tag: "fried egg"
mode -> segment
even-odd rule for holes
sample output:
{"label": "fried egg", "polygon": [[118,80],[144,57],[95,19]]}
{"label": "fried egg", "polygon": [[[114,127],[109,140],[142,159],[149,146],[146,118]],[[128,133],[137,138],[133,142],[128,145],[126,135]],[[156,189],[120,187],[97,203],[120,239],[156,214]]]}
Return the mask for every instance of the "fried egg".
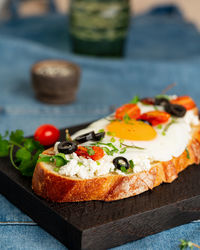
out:
{"label": "fried egg", "polygon": [[[114,171],[119,174],[126,174],[117,169],[114,169],[113,160],[116,157],[121,156],[125,157],[128,161],[133,160],[134,164],[133,172],[137,173],[138,172],[150,169],[152,163],[159,161],[168,161],[175,157],[180,156],[186,148],[191,137],[191,125],[198,125],[199,121],[198,116],[194,114],[194,110],[188,110],[183,118],[176,118],[175,123],[171,117],[165,124],[157,126],[152,126],[142,121],[131,120],[130,122],[116,120],[112,121],[113,117],[113,114],[105,118],[99,120],[93,123],[85,129],[79,131],[72,136],[73,139],[80,135],[93,131],[96,133],[103,130],[105,131],[105,136],[102,140],[101,143],[106,145],[111,143],[119,151],[114,152],[112,156],[105,153],[104,157],[98,161],[98,164],[92,160],[70,155],[66,155],[66,158],[73,161],[74,166],[71,166],[69,161],[68,165],[61,168],[59,173],[68,176],[75,176],[83,178],[91,178],[95,176],[104,175]],[[163,107],[161,106],[145,105],[139,102],[138,105],[141,111],[141,114],[155,109],[162,111]],[[74,173],[75,166],[79,160],[82,162],[82,166]],[[89,141],[80,145],[88,146],[92,144]],[[69,172],[71,167],[73,170],[74,175]],[[57,150],[55,145],[55,152]]]}

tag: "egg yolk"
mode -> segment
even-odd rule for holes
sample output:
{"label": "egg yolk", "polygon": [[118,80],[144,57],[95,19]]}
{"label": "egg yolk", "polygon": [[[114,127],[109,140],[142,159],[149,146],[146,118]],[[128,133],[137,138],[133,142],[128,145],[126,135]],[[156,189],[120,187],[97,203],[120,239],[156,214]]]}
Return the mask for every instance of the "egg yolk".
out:
{"label": "egg yolk", "polygon": [[114,121],[108,124],[106,128],[106,130],[110,132],[116,137],[121,138],[119,139],[131,140],[142,141],[153,140],[156,136],[157,134],[154,128],[148,124],[145,123],[141,121],[139,121],[133,120],[128,122],[122,121]]}

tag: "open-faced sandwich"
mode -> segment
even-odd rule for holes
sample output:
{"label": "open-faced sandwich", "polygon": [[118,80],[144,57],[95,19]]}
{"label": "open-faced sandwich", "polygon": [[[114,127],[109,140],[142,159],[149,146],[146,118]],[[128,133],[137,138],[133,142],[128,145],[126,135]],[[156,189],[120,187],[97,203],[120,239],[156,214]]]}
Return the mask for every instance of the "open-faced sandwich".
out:
{"label": "open-faced sandwich", "polygon": [[99,200],[112,201],[136,195],[153,188],[164,182],[170,183],[177,178],[179,173],[191,164],[200,162],[200,125],[198,117],[198,110],[193,100],[188,96],[158,96],[155,98],[148,98],[140,99],[136,96],[131,102],[120,107],[111,115],[95,122],[83,130],[79,131],[71,137],[68,133],[65,141],[55,143],[54,147],[43,152],[40,156],[34,172],[32,183],[32,187],[36,194],[46,199],[56,202],[72,202],[94,200]]}

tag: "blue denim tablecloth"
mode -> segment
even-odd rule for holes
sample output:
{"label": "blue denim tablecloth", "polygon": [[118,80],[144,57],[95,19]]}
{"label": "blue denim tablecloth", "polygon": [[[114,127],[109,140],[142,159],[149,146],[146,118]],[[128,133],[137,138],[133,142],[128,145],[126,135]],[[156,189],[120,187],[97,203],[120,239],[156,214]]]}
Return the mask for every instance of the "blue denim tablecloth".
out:
{"label": "blue denim tablecloth", "polygon": [[[134,18],[131,25],[126,50],[126,56],[121,59],[100,59],[74,55],[69,51],[69,41],[67,31],[67,20],[66,16],[53,15],[39,18],[11,21],[0,25],[0,133],[7,129],[12,130],[18,128],[23,129],[26,135],[30,135],[41,123],[51,123],[59,127],[65,127],[97,119],[112,112],[114,106],[118,106],[130,100],[134,95],[145,96],[153,96],[160,93],[168,84],[176,82],[177,86],[169,93],[186,94],[191,95],[200,108],[199,90],[200,76],[200,35],[193,25],[185,22],[177,9],[172,7],[155,10],[145,15]],[[79,64],[82,69],[82,75],[80,87],[77,97],[77,101],[73,104],[60,106],[43,104],[35,100],[30,81],[30,68],[33,63],[44,58],[60,58],[69,60]],[[66,249],[63,245],[39,227],[28,217],[7,201],[4,197],[0,195],[0,249],[56,249]],[[115,248],[116,249],[178,249],[179,239],[183,238],[189,239],[200,245],[200,222],[194,222]]]}

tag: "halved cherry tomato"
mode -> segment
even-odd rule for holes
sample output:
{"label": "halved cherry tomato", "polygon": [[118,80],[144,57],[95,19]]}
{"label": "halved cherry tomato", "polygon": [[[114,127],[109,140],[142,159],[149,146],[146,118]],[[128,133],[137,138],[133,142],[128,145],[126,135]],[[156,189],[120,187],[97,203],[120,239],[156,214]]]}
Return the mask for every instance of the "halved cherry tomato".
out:
{"label": "halved cherry tomato", "polygon": [[78,146],[78,148],[75,153],[79,156],[81,156],[88,159],[89,158],[94,159],[92,160],[96,161],[100,159],[104,156],[104,152],[102,148],[97,146],[92,146],[88,147],[82,146]]}
{"label": "halved cherry tomato", "polygon": [[164,123],[168,121],[170,117],[170,113],[169,115],[168,113],[163,111],[158,111],[159,110],[155,111],[150,111],[142,114],[139,118],[139,119],[144,120],[149,122],[154,126]]}
{"label": "halved cherry tomato", "polygon": [[34,137],[35,140],[41,142],[39,143],[45,146],[53,145],[56,141],[58,141],[60,135],[60,131],[54,126],[50,124],[45,124],[38,127],[35,132]]}
{"label": "halved cherry tomato", "polygon": [[126,104],[118,108],[115,113],[115,118],[120,120],[124,120],[123,119],[126,114],[132,119],[137,119],[140,115],[140,108],[135,104],[133,104],[129,103],[131,104]]}
{"label": "halved cherry tomato", "polygon": [[187,111],[188,110],[193,109],[196,105],[192,98],[188,96],[179,96],[181,97],[177,97],[177,98],[170,101],[171,103],[181,105],[185,107]]}

